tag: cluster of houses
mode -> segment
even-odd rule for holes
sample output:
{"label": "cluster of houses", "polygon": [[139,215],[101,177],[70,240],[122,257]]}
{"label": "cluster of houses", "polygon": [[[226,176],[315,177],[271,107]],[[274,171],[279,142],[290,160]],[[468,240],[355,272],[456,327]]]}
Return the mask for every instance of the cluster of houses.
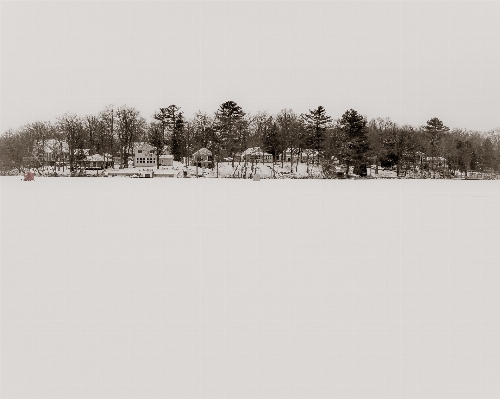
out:
{"label": "cluster of houses", "polygon": [[[273,155],[264,151],[259,147],[251,147],[240,153],[236,153],[234,161],[240,161],[266,163],[272,163],[273,161]],[[279,162],[283,161],[288,162],[292,160],[295,162],[299,161],[301,162],[307,158],[311,160],[318,156],[318,152],[311,150],[296,151],[289,148],[283,154],[279,154],[275,157],[274,161]],[[212,152],[205,148],[201,148],[190,157],[191,164],[195,165],[207,167],[211,165],[213,161]],[[224,161],[233,161],[233,158],[224,158]]]}
{"label": "cluster of houses", "polygon": [[[66,142],[53,139],[47,139],[47,140],[35,142],[33,153],[37,155],[22,158],[25,167],[51,166],[59,170],[69,167],[69,147]],[[86,169],[104,169],[113,166],[113,155],[106,153],[102,154],[90,154],[90,149],[79,149],[74,152],[75,163],[79,166]]]}
{"label": "cluster of houses", "polygon": [[[59,170],[69,167],[69,147],[66,142],[53,139],[47,139],[47,140],[35,142],[33,151],[34,155],[22,158],[25,167],[51,166]],[[98,170],[122,166],[122,158],[114,156],[108,153],[98,154],[91,154],[89,149],[77,149],[74,154],[75,163],[78,167],[90,170]],[[138,142],[133,144],[133,151],[132,162],[134,167],[141,167],[156,166],[157,162],[156,150],[147,143]],[[162,166],[173,166],[173,155],[166,154],[159,157],[159,164]]]}
{"label": "cluster of houses", "polygon": [[[26,167],[30,167],[43,165],[55,167],[59,170],[69,165],[69,148],[66,142],[53,139],[48,139],[43,142],[39,141],[34,143],[34,152],[37,156],[25,157],[24,162]],[[156,149],[148,143],[142,142],[135,142],[132,147],[131,160],[132,165],[126,165],[125,167],[134,166],[132,167],[156,168],[158,164],[163,167],[173,166],[174,158],[168,151],[167,146],[163,149],[162,153],[158,158]],[[75,152],[75,162],[78,167],[93,170],[100,170],[110,168],[123,168],[121,157],[117,157],[107,153],[99,154],[91,154],[89,149],[80,149]],[[260,147],[251,147],[240,153],[235,154],[234,161],[241,162],[273,163],[273,155],[267,152]],[[313,161],[317,159],[319,152],[308,149],[299,151],[288,148],[282,153],[276,156],[274,162],[298,162]],[[410,154],[404,158],[410,159],[413,165],[419,166],[430,165],[434,168],[448,168],[446,159],[442,157],[427,157],[421,152]],[[212,167],[214,160],[212,152],[206,148],[200,148],[188,158],[184,158],[184,162],[194,166],[203,167]],[[224,161],[233,161],[233,158],[225,158]]]}

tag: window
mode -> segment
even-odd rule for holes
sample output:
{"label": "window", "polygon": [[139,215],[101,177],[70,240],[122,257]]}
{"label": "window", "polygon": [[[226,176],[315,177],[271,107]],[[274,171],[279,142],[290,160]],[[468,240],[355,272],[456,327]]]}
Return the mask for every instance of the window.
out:
{"label": "window", "polygon": [[142,150],[138,150],[138,153],[142,153]]}

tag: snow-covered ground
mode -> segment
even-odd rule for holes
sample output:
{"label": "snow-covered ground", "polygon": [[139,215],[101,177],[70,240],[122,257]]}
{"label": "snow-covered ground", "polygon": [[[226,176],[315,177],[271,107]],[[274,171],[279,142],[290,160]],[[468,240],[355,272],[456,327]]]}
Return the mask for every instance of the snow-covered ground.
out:
{"label": "snow-covered ground", "polygon": [[[294,164],[292,170],[289,162],[285,163],[281,167],[281,163],[256,163],[253,165],[250,163],[244,163],[234,162],[234,168],[231,162],[223,162],[218,165],[219,171],[219,177],[233,177],[240,178],[244,177],[249,178],[256,173],[262,178],[267,179],[274,177],[278,179],[283,178],[319,177],[320,177],[320,167],[316,165],[303,163]],[[205,177],[217,177],[217,168],[212,169],[205,169]]]}
{"label": "snow-covered ground", "polygon": [[1,270],[2,398],[75,397],[276,398],[281,397],[348,398],[371,397],[465,397],[478,397],[478,391],[500,398],[498,379],[500,372],[500,251],[500,184],[496,181],[408,180],[273,180],[213,179],[37,178],[27,183],[19,177],[0,177],[1,215]]}

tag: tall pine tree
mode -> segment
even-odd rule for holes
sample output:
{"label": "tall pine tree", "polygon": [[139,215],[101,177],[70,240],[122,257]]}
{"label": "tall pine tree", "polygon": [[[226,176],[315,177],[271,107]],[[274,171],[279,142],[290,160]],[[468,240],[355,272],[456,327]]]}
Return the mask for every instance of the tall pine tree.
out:
{"label": "tall pine tree", "polygon": [[330,116],[326,115],[326,111],[323,106],[319,106],[315,109],[311,110],[310,109],[308,114],[301,115],[303,122],[307,132],[307,144],[312,146],[316,151],[318,155],[318,159],[317,160],[319,165],[319,157],[323,149],[323,145],[325,138],[325,133],[327,129],[332,123],[332,119]]}
{"label": "tall pine tree", "polygon": [[432,158],[431,161],[431,168],[433,172],[435,169],[435,159],[439,154],[442,141],[444,133],[449,131],[448,127],[444,125],[442,121],[436,117],[434,117],[427,121],[426,125],[422,126],[423,131],[426,133],[427,137],[428,150]]}
{"label": "tall pine tree", "polygon": [[241,146],[244,141],[247,128],[247,123],[245,119],[245,114],[241,107],[232,101],[228,101],[222,104],[221,104],[215,115],[215,120],[216,130],[219,136],[219,141],[220,145],[216,155],[221,156],[220,152],[224,151],[228,153],[232,159],[232,164],[234,168],[234,159],[235,153],[241,150]]}
{"label": "tall pine tree", "polygon": [[181,161],[183,156],[186,156],[186,149],[184,133],[185,121],[183,113],[177,105],[171,105],[168,107],[160,110],[161,112],[155,116],[155,119],[159,120],[167,133],[165,139],[169,146],[171,153],[176,161]]}
{"label": "tall pine tree", "polygon": [[365,177],[367,173],[366,168],[367,156],[369,148],[367,136],[367,119],[352,108],[344,113],[339,121],[339,126],[344,135],[344,161],[347,167],[347,174],[349,171],[349,167],[354,165],[354,173]]}

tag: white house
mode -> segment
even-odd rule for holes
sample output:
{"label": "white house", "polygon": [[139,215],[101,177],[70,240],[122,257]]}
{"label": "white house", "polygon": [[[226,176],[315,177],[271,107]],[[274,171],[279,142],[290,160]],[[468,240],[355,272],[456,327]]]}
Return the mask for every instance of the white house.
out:
{"label": "white house", "polygon": [[244,161],[269,162],[272,162],[272,154],[262,151],[260,147],[253,147],[246,149],[241,155],[241,160]]}
{"label": "white house", "polygon": [[136,146],[134,146],[134,150],[133,163],[134,167],[147,167],[156,166],[156,151],[154,147],[146,143],[140,143]]}

